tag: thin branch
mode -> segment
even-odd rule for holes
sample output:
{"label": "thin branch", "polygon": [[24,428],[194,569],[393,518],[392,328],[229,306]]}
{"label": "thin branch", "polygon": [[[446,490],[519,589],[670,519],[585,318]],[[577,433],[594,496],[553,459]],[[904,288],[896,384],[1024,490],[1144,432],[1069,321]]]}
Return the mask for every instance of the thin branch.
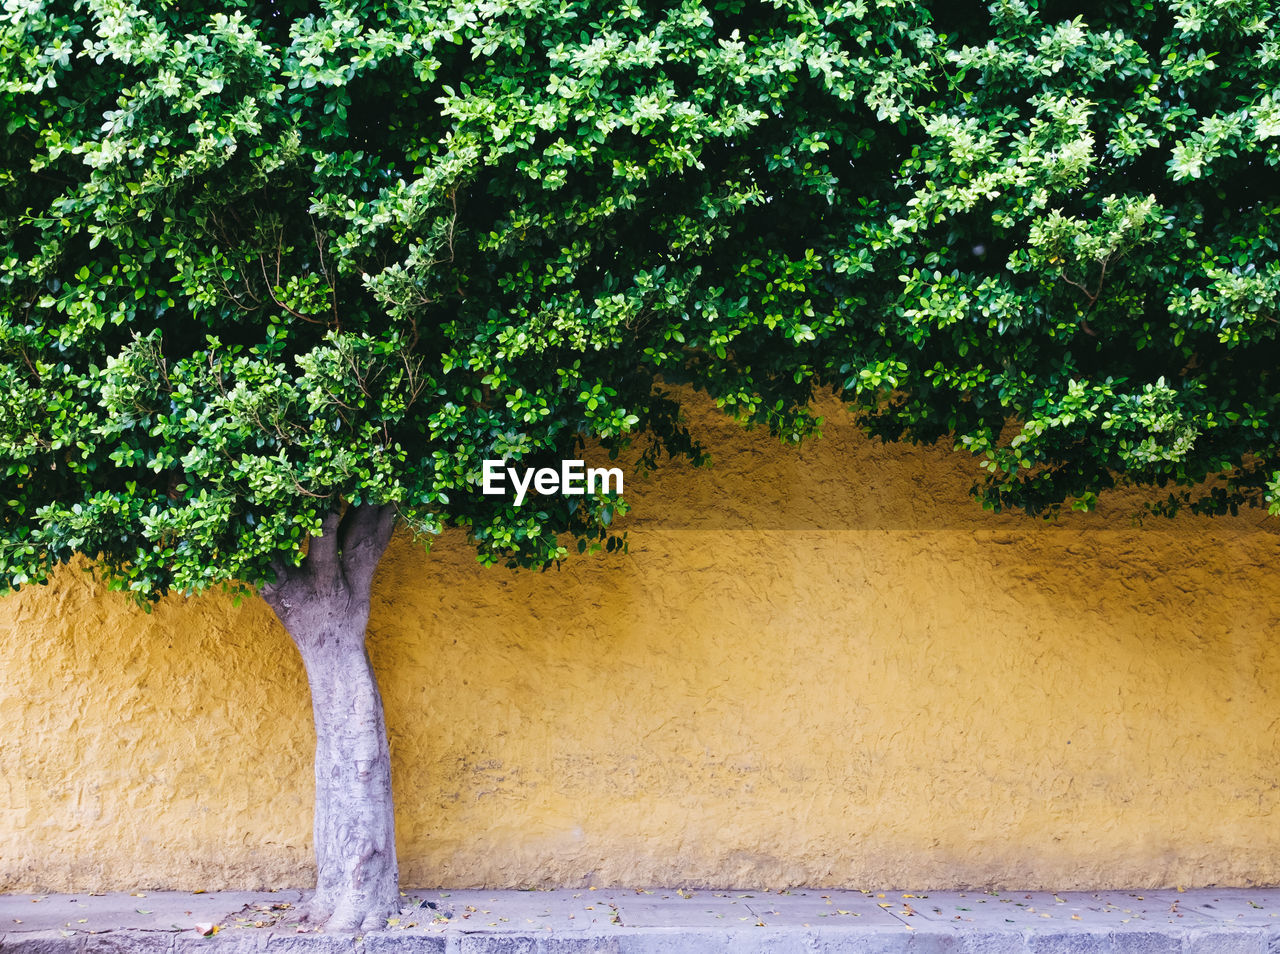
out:
{"label": "thin branch", "polygon": [[324,324],[320,320],[312,318],[294,310],[278,299],[273,288],[278,287],[279,265],[277,261],[277,284],[273,286],[267,273],[264,258],[260,255],[258,258],[268,293],[274,303],[288,314],[300,320],[313,324]]}
{"label": "thin branch", "polygon": [[[233,292],[228,284],[219,272],[215,272],[218,282],[222,287],[227,298],[237,307],[246,313],[250,313],[257,310],[259,306],[250,306],[243,304],[240,298]],[[260,301],[258,298],[254,301]]]}
{"label": "thin branch", "polygon": [[1087,320],[1087,315],[1099,299],[1105,283],[1108,268],[1112,257],[1108,256],[1101,261],[1101,270],[1096,288],[1091,292],[1083,283],[1075,281],[1067,276],[1064,270],[1060,270],[1059,277],[1068,284],[1080,290],[1088,300],[1088,305],[1085,310],[1085,314],[1079,318],[1079,325],[1082,331],[1092,337],[1098,337],[1097,332],[1091,328]]}
{"label": "thin branch", "polygon": [[1074,281],[1066,276],[1065,272],[1060,272],[1060,278],[1067,283],[1081,290],[1089,299],[1091,304],[1096,300],[1095,296],[1091,294],[1088,290],[1082,283]]}
{"label": "thin branch", "polygon": [[447,229],[447,235],[446,240],[449,251],[449,258],[445,261],[452,263],[455,257],[454,244],[454,232],[458,215],[457,204],[456,187],[449,191],[448,195],[452,206],[452,212]]}
{"label": "thin branch", "polygon": [[288,475],[291,482],[296,493],[308,497],[319,500],[329,499],[329,495],[317,493],[307,490],[297,479],[291,471]]}
{"label": "thin branch", "polygon": [[320,265],[321,273],[329,288],[333,314],[333,325],[336,331],[341,331],[338,306],[336,284],[330,275],[325,261],[323,243],[313,215],[308,215],[312,228]]}
{"label": "thin branch", "polygon": [[283,229],[276,231],[276,251],[275,282],[274,284],[277,288],[280,284],[281,267],[283,250]]}

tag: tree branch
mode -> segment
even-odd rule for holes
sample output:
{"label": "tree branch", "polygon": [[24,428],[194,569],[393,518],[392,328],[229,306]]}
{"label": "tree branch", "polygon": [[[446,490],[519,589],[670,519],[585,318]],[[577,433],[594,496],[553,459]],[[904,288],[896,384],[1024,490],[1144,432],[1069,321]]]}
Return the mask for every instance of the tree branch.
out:
{"label": "tree branch", "polygon": [[396,508],[392,505],[364,505],[348,507],[338,534],[340,539],[342,567],[349,584],[366,590],[371,585],[373,576],[379,561],[390,541],[396,520]]}
{"label": "tree branch", "polygon": [[338,582],[343,571],[340,548],[339,529],[343,514],[336,510],[329,513],[322,522],[322,532],[318,535],[312,535],[309,540],[307,556],[303,564],[307,572],[315,583],[331,585]]}
{"label": "tree branch", "polygon": [[294,569],[289,563],[279,556],[273,556],[269,562],[269,566],[276,576],[275,582],[262,584],[259,588],[259,594],[273,607],[277,597],[291,580],[290,571]]}
{"label": "tree branch", "polygon": [[1092,337],[1098,337],[1097,332],[1091,328],[1087,320],[1087,315],[1097,302],[1102,292],[1111,258],[1109,255],[1101,261],[1101,271],[1096,288],[1091,293],[1082,282],[1077,282],[1067,277],[1064,269],[1060,269],[1059,276],[1064,281],[1080,290],[1088,300],[1088,304],[1085,310],[1085,315],[1079,319],[1079,325],[1082,331]]}

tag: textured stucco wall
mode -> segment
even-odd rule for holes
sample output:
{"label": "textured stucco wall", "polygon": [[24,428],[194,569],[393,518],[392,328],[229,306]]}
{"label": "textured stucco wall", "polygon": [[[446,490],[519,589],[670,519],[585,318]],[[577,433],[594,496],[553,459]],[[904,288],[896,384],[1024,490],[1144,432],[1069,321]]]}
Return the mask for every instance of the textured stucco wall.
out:
{"label": "textured stucco wall", "polygon": [[[369,646],[387,698],[403,883],[416,886],[631,884],[1088,887],[1280,883],[1280,827],[1271,820],[1280,795],[1279,537],[1261,514],[1133,525],[1131,498],[1055,525],[985,514],[969,499],[967,462],[941,450],[877,446],[837,419],[822,440],[795,451],[703,413],[695,421],[717,452],[712,470],[673,467],[630,485],[629,554],[572,561],[558,573],[522,574],[478,567],[461,537],[445,535],[429,554],[397,537],[377,579]],[[17,890],[303,886],[310,876],[311,716],[299,660],[265,605],[212,596],[141,613],[76,569],[0,603],[0,889]]]}

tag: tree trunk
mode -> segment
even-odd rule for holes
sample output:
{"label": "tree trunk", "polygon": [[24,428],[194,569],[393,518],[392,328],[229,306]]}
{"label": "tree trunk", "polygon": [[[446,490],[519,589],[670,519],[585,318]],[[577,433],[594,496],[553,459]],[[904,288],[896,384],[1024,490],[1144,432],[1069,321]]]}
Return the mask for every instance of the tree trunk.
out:
{"label": "tree trunk", "polygon": [[304,919],[334,933],[381,928],[400,905],[389,753],[381,698],[365,645],[373,573],[389,541],[394,523],[394,508],[362,505],[325,519],[322,535],[312,538],[301,566],[276,565],[277,582],[261,587],[261,593],[286,628],[300,652],[308,678],[316,733],[314,840],[317,870],[317,889],[304,909]]}

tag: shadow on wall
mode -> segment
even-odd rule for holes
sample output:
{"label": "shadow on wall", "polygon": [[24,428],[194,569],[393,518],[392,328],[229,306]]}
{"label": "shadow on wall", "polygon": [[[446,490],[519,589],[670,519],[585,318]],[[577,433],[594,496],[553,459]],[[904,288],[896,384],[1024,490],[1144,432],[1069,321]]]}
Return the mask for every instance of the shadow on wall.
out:
{"label": "shadow on wall", "polygon": [[[1273,647],[1279,592],[1275,527],[1260,514],[1132,524],[1133,497],[1055,524],[984,513],[969,496],[971,462],[940,449],[871,444],[847,423],[829,423],[824,439],[795,450],[705,412],[694,417],[717,462],[710,471],[673,465],[640,482],[628,471],[628,554],[577,559],[544,574],[480,568],[459,533],[445,534],[429,555],[398,537],[380,571],[369,644],[388,703],[403,883],[415,886],[639,884],[1085,887],[1280,882],[1280,834],[1269,820],[1275,806],[1280,656]],[[0,603],[6,647],[0,692],[0,880],[7,890],[302,886],[308,882],[312,729],[302,670],[285,635],[258,600],[237,608],[219,596],[167,601],[148,617],[71,569],[47,589],[25,591]]]}
{"label": "shadow on wall", "polygon": [[[1016,514],[994,514],[983,510],[970,491],[980,472],[974,457],[950,450],[950,445],[922,446],[883,443],[866,437],[853,416],[832,398],[817,407],[824,421],[821,438],[798,446],[781,445],[761,430],[746,430],[705,402],[694,405],[690,428],[712,451],[713,467],[700,469],[683,462],[668,463],[643,480],[628,526],[632,528],[766,530],[972,530],[1015,529],[1024,534],[1039,529],[1091,530],[1136,528],[1144,514],[1144,502],[1159,492],[1140,488],[1118,488],[1103,495],[1096,513],[1065,513],[1053,523]],[[1141,523],[1147,531],[1187,533],[1192,526],[1216,532],[1254,529],[1280,534],[1280,521],[1259,508],[1227,521],[1185,514],[1173,521],[1149,516]]]}

